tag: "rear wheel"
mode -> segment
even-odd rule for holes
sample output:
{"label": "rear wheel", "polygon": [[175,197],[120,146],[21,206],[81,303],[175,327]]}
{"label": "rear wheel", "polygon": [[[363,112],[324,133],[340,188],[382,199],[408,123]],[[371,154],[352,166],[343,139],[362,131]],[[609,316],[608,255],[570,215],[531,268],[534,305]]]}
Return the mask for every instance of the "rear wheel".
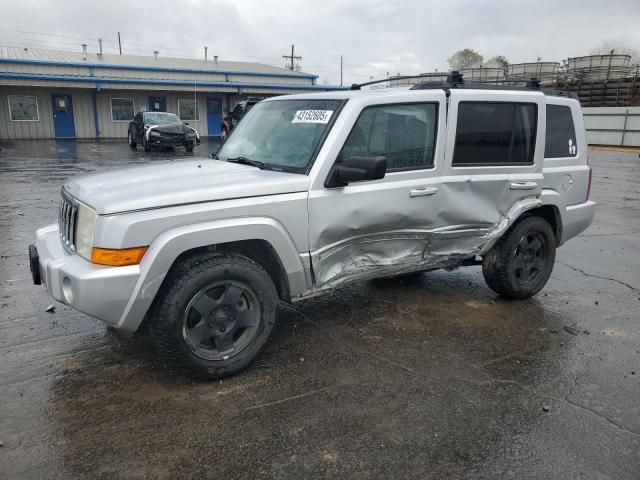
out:
{"label": "rear wheel", "polygon": [[128,133],[128,141],[130,148],[135,150],[137,146],[137,144],[135,141],[131,132],[131,130],[129,130]]}
{"label": "rear wheel", "polygon": [[552,272],[555,261],[556,246],[554,233],[548,222],[540,217],[533,216],[525,218],[516,224],[483,258],[483,273],[485,280],[490,288],[505,298],[520,299],[530,298],[541,290],[547,282]]}
{"label": "rear wheel", "polygon": [[234,253],[197,255],[175,266],[163,290],[163,297],[155,306],[153,319],[149,326],[150,335],[164,361],[176,369],[189,372],[197,377],[215,379],[234,374],[246,367],[263,347],[274,325],[278,299],[275,287],[270,277],[260,265],[246,257]]}

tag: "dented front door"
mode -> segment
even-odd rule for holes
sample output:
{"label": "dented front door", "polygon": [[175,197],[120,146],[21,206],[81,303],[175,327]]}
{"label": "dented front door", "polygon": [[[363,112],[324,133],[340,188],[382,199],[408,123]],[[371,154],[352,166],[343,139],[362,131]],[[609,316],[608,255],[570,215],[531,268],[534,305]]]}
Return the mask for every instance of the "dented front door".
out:
{"label": "dented front door", "polygon": [[445,100],[444,91],[422,92],[419,102],[371,105],[361,110],[338,156],[383,155],[387,157],[387,174],[383,180],[356,182],[337,188],[327,188],[322,185],[311,189],[309,196],[309,232],[311,260],[316,288],[326,288],[354,278],[367,278],[405,271],[421,264],[430,236],[429,232],[437,218],[441,207],[439,193],[444,151]]}

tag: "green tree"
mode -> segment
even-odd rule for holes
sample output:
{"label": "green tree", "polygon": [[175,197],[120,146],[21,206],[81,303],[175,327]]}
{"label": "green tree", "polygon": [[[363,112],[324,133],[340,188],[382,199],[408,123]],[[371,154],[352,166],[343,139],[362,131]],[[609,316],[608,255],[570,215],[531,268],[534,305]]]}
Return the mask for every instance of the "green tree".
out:
{"label": "green tree", "polygon": [[477,52],[472,49],[466,48],[456,52],[447,60],[449,64],[450,70],[460,70],[468,68],[476,67],[481,65],[483,61],[483,56]]}
{"label": "green tree", "polygon": [[506,71],[507,70],[509,66],[509,62],[507,58],[506,57],[501,55],[496,55],[498,56],[491,57],[485,64],[485,66],[490,67],[500,68]]}

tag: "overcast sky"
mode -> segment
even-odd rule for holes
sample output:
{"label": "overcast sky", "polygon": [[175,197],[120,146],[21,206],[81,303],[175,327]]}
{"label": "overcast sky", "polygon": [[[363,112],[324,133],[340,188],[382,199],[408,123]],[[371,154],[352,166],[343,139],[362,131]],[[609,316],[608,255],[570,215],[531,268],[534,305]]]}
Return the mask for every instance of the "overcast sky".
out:
{"label": "overcast sky", "polygon": [[302,71],[320,74],[320,80],[334,84],[340,82],[340,54],[344,55],[344,83],[348,84],[391,74],[411,74],[448,69],[447,59],[457,50],[467,47],[475,49],[487,58],[503,54],[513,63],[537,60],[558,61],[568,57],[586,55],[593,48],[607,40],[616,40],[640,49],[640,0],[561,0],[547,1],[482,0],[450,1],[337,0],[295,1],[158,0],[148,1],[112,0],[3,1],[0,22],[0,45],[60,48],[78,50],[84,41],[95,52],[98,37],[103,37],[106,52],[117,52],[117,32],[121,31],[124,53],[153,54],[154,49],[166,56],[203,57],[202,45],[208,45],[210,56],[218,54],[221,60],[252,61],[284,66],[282,55],[289,52],[293,42],[297,53],[302,55]]}

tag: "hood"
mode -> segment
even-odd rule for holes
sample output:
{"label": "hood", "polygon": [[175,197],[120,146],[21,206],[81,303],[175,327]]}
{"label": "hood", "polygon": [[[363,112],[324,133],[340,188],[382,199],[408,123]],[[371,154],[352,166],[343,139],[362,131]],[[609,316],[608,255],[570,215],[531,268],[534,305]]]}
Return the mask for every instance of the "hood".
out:
{"label": "hood", "polygon": [[192,128],[183,124],[173,124],[169,125],[156,125],[158,126],[151,125],[154,130],[165,133],[180,133],[182,134],[188,131],[193,130]]}
{"label": "hood", "polygon": [[237,164],[206,158],[198,159],[158,162],[141,166],[132,166],[77,176],[67,181],[64,186],[65,190],[82,202],[96,209],[97,214],[111,214],[137,210],[165,207],[184,204],[208,202],[220,200],[308,191],[309,180],[305,175],[264,170],[252,166]]}

